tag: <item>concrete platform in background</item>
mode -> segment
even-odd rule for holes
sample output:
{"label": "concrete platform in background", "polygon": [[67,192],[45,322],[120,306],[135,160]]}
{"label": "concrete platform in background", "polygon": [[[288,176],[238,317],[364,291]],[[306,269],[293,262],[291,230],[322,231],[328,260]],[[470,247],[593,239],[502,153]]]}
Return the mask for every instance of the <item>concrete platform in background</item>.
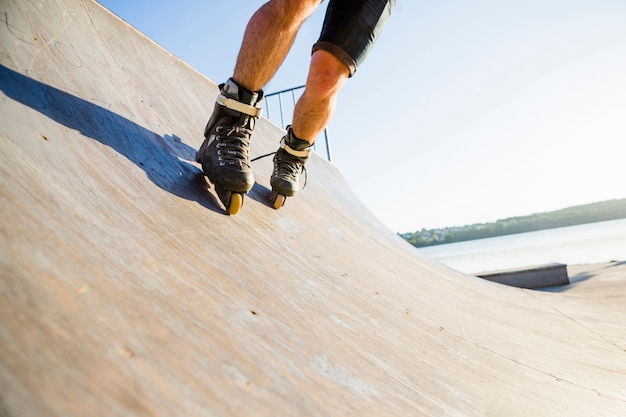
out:
{"label": "concrete platform in background", "polygon": [[[308,162],[308,187],[278,212],[268,204],[271,157],[253,163],[257,182],[239,215],[228,218],[193,160],[217,93],[216,85],[94,2],[88,0],[0,1],[0,250],[0,415],[13,417],[134,416],[512,416],[620,416],[626,408],[626,284],[622,266],[611,266],[567,286],[538,291],[509,287],[459,273],[426,258],[378,221],[353,193],[335,167],[316,155]],[[253,134],[252,157],[276,150],[283,131],[262,119]],[[598,279],[608,272],[613,279]]]}
{"label": "concrete platform in background", "polygon": [[474,275],[490,281],[521,288],[534,289],[565,285],[569,284],[567,269],[567,265],[556,263],[541,265],[530,267],[479,273]]}

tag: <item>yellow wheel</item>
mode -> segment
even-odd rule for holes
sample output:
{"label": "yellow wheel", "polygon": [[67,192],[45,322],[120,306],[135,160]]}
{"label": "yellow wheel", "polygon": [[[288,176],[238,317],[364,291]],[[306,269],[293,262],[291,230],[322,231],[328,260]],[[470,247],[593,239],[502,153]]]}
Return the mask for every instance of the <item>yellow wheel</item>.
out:
{"label": "yellow wheel", "polygon": [[230,215],[234,215],[238,213],[243,205],[243,194],[239,193],[231,193],[229,204],[227,210],[228,214]]}
{"label": "yellow wheel", "polygon": [[281,194],[276,194],[275,192],[272,205],[277,210],[281,208],[285,203],[287,197]]}

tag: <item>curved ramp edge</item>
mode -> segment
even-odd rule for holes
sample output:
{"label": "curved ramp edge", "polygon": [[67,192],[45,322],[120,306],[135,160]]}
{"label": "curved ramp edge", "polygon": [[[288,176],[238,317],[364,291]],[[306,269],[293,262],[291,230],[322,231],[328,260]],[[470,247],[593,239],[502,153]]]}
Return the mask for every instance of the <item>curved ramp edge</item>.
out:
{"label": "curved ramp edge", "polygon": [[[508,287],[466,276],[427,259],[380,223],[352,192],[336,168],[316,155],[309,161],[307,188],[278,212],[268,206],[271,157],[253,163],[257,182],[237,217],[225,216],[212,190],[208,190],[193,157],[217,93],[216,85],[93,1],[67,0],[48,2],[9,0],[0,3],[2,22],[0,41],[0,197],[0,359],[0,414],[12,416],[172,416],[355,415],[384,416],[618,416],[626,407],[626,284],[622,274],[597,286],[586,280],[568,290],[539,292]],[[252,156],[274,151],[283,132],[263,119],[253,134]]]}

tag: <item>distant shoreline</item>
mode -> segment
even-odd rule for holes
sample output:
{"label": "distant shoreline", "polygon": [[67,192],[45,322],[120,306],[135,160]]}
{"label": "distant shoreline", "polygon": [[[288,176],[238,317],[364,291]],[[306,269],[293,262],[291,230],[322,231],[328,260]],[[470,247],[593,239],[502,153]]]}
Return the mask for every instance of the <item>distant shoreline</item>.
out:
{"label": "distant shoreline", "polygon": [[418,248],[508,235],[579,225],[626,218],[626,198],[564,208],[560,210],[498,220],[492,223],[480,223],[469,225],[430,229],[423,229],[419,231],[399,234],[403,238],[412,245]]}
{"label": "distant shoreline", "polygon": [[572,265],[626,260],[626,218],[619,219],[504,236],[432,246],[418,249],[423,255],[457,270],[470,274],[486,271],[504,270],[556,263]]}

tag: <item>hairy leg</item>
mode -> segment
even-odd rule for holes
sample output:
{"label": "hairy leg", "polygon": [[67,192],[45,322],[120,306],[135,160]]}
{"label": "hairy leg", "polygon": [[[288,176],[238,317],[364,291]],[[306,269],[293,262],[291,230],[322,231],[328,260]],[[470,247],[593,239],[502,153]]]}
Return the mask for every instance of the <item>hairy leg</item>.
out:
{"label": "hairy leg", "polygon": [[238,57],[233,78],[237,83],[252,91],[260,90],[270,81],[284,60],[294,41],[297,33],[301,25],[313,12],[320,3],[320,0],[271,0],[257,10],[248,23]]}
{"label": "hairy leg", "polygon": [[349,68],[341,61],[333,55],[323,50],[316,50],[312,56],[305,91],[296,104],[292,125],[293,133],[299,138],[307,141],[312,144],[317,136],[325,127],[329,121],[335,108],[337,96],[341,88],[350,75]]}

